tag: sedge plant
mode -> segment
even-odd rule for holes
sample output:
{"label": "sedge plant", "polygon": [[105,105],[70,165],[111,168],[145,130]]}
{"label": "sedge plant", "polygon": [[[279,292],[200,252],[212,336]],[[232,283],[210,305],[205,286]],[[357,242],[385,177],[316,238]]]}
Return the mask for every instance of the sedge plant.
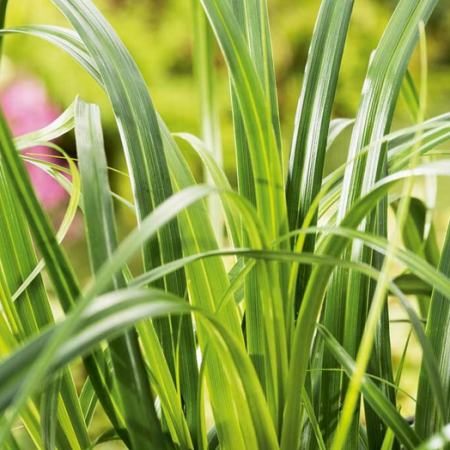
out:
{"label": "sedge plant", "polygon": [[[322,0],[312,39],[299,100],[287,167],[283,165],[284,155],[267,5],[265,0],[192,0],[195,72],[201,100],[201,134],[172,133],[157,112],[139,69],[112,27],[91,0],[50,0],[69,21],[70,28],[41,25],[4,28],[8,0],[0,0],[1,36],[23,34],[46,40],[76,60],[98,83],[112,104],[127,164],[133,203],[111,190],[99,107],[78,98],[52,125],[13,139],[4,118],[0,114],[0,445],[1,449],[86,450],[117,441],[130,450],[205,449],[334,449],[444,449],[450,442],[450,328],[450,230],[441,248],[437,242],[431,202],[412,197],[412,187],[419,177],[432,184],[437,176],[450,177],[450,160],[431,161],[436,148],[450,138],[450,114],[426,119],[427,80],[425,26],[438,0],[400,0],[369,62],[356,119],[332,119],[333,106],[354,0]],[[408,339],[400,366],[394,371],[391,353],[389,297],[399,303],[423,351],[413,424],[404,417],[397,400]],[[228,67],[238,184],[234,190],[223,170],[214,63],[217,43]],[[31,184],[24,162],[35,165],[58,181],[71,196],[61,227],[56,233]],[[83,215],[92,275],[91,283],[81,286],[61,244],[78,210]],[[325,176],[324,169],[327,152],[338,135],[348,127],[352,129],[346,164]],[[197,184],[179,147],[181,139],[189,144],[203,162],[206,184]],[[117,236],[113,203],[121,202],[137,227],[120,242]],[[69,162],[65,168],[20,151],[37,146],[49,146]],[[411,115],[412,125],[398,130],[390,129],[401,94]],[[78,163],[51,141],[75,130]],[[418,89],[407,69],[419,41],[422,70]],[[108,430],[94,436],[91,425],[98,410],[106,416]],[[86,374],[80,391],[74,381],[73,366],[83,365]],[[142,273],[133,273],[126,263],[137,256],[142,259]],[[54,301],[63,309],[64,317],[55,321]],[[393,267],[401,267],[400,275],[393,277]]]}

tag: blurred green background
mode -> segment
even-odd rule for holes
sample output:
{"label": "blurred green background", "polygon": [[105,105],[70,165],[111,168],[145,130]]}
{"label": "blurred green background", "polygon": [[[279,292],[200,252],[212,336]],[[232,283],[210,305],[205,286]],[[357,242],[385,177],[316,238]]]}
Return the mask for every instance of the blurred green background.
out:
{"label": "blurred green background", "polygon": [[[199,134],[198,96],[192,72],[192,29],[191,0],[95,0],[95,3],[113,25],[137,62],[144,76],[156,107],[172,131],[186,131]],[[51,98],[63,108],[69,105],[79,93],[85,100],[100,103],[110,156],[119,164],[121,155],[112,113],[106,97],[91,79],[76,63],[49,44],[31,37],[9,36],[6,40],[6,53],[8,61],[4,82],[29,74],[36,75],[44,82]],[[271,28],[279,94],[280,109],[285,152],[289,149],[296,107],[311,36],[320,4],[320,0],[269,0]],[[354,117],[370,55],[375,48],[395,7],[396,0],[356,0],[342,67],[334,110],[334,117]],[[450,5],[446,2],[440,2],[427,28],[430,71],[430,116],[445,111],[450,92],[450,84],[441,82],[448,76],[450,60]],[[67,22],[49,0],[10,0],[8,26],[31,24],[53,24],[66,26]],[[222,125],[226,170],[231,180],[235,180],[234,169],[233,140],[226,68],[219,54],[217,58],[219,106]],[[194,172],[199,176],[201,172],[199,164],[193,163]],[[413,61],[412,70],[414,74],[417,62]]]}
{"label": "blurred green background", "polygon": [[[147,83],[155,106],[173,132],[185,131],[200,135],[198,92],[193,75],[192,58],[193,44],[191,0],[93,0],[113,25],[137,62]],[[91,78],[68,57],[48,43],[35,38],[20,36],[7,36],[5,47],[6,57],[3,63],[1,84],[3,92],[19,79],[35,78],[44,84],[51,102],[62,111],[80,94],[84,100],[101,105],[109,165],[124,170],[125,165],[113,115],[106,97]],[[320,4],[320,0],[268,0],[277,79],[285,156],[289,150],[297,102],[299,95],[311,36]],[[338,117],[355,117],[370,54],[375,48],[396,5],[397,0],[356,0],[341,72],[333,116]],[[450,110],[450,3],[441,0],[427,27],[429,75],[429,92],[428,118]],[[220,113],[224,154],[224,167],[231,182],[236,184],[231,114],[226,67],[218,51],[216,62],[218,76],[217,91]],[[48,24],[67,26],[65,19],[48,0],[10,0],[7,25]],[[413,342],[402,387],[414,396],[417,380],[413,373],[421,357],[418,348]],[[69,252],[81,262],[77,264],[82,280],[89,276],[86,253],[76,233],[66,243]],[[327,162],[326,171],[331,170],[346,159],[349,130],[334,145]],[[392,324],[392,335],[395,361],[400,359],[409,326],[402,324]],[[448,218],[449,207],[448,196],[444,195],[439,198],[436,216],[440,239]],[[118,175],[112,175],[112,182],[116,191],[129,198],[130,194],[127,179]],[[196,156],[183,146],[197,180],[202,180],[202,168]],[[400,101],[394,123],[395,127],[409,124],[409,117]],[[119,209],[121,228],[123,232],[132,225],[133,218]],[[70,136],[62,141],[63,147],[75,156],[74,139]],[[411,72],[418,83],[419,61],[416,53],[411,63]],[[413,411],[413,403],[401,395],[405,416]],[[393,315],[397,318],[403,314],[393,305]],[[441,184],[446,189],[450,186]]]}

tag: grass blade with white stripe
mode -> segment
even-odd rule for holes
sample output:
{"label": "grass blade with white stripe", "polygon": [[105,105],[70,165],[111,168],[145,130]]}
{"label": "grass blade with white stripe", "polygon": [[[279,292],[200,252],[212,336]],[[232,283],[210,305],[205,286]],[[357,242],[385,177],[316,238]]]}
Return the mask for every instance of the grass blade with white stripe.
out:
{"label": "grass blade with white stripe", "polygon": [[[302,89],[297,109],[294,133],[291,150],[288,175],[286,183],[286,197],[288,206],[290,231],[296,229],[301,226],[308,211],[322,184],[323,171],[332,109],[340,68],[345,43],[353,5],[353,0],[323,0],[313,35],[308,57]],[[307,283],[310,269],[306,267],[300,267],[298,277],[298,289],[295,308],[298,310],[302,295]],[[309,236],[304,245],[304,251],[313,251],[315,240],[313,236]]]}
{"label": "grass blade with white stripe", "polygon": [[[117,244],[113,207],[109,191],[109,185],[99,110],[95,105],[90,105],[78,100],[75,106],[75,123],[76,137],[82,183],[82,189],[84,193],[85,225],[92,270],[94,275],[105,261],[109,260]],[[124,335],[113,340],[110,344],[112,362],[116,381],[123,407],[125,423],[128,429],[132,448],[138,449],[146,446],[156,449],[164,447],[164,439],[156,413],[144,362],[135,330],[130,330]],[[112,285],[115,290],[122,289],[127,285],[121,273],[114,277]]]}

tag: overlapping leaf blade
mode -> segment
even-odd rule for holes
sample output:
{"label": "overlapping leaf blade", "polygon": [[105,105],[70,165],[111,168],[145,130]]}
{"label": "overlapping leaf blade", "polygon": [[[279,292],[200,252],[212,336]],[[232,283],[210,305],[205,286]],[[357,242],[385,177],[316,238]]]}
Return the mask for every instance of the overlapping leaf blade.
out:
{"label": "overlapping leaf blade", "polygon": [[[94,274],[109,260],[117,245],[113,208],[109,185],[99,110],[95,105],[89,105],[78,99],[75,108],[75,116],[77,147],[84,195],[85,225],[92,270]],[[165,447],[164,439],[156,413],[144,362],[135,330],[130,331],[110,342],[111,358],[117,386],[121,398],[125,421],[133,448],[147,447],[156,449]],[[126,288],[124,275],[120,273],[113,278],[112,287],[116,290]]]}

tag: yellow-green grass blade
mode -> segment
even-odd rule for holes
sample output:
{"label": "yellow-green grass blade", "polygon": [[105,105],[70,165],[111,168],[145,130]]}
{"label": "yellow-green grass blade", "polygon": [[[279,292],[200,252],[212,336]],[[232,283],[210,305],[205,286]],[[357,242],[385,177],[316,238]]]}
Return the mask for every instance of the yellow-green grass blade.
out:
{"label": "yellow-green grass blade", "polygon": [[[208,151],[206,144],[196,137],[188,133],[175,133],[173,137],[178,137],[188,142],[201,159],[209,174],[210,179],[213,185],[225,190],[231,190],[231,185],[223,170],[211,151]],[[221,198],[223,209],[225,213],[229,238],[231,245],[239,248],[240,244],[239,219],[235,215],[226,198]]]}
{"label": "yellow-green grass blade", "polygon": [[267,0],[246,0],[242,2],[231,0],[233,4],[233,10],[238,17],[242,15],[245,22],[245,33],[248,40],[248,44],[253,62],[260,79],[264,94],[269,104],[272,124],[276,139],[280,160],[282,165],[282,156],[281,135],[276,81],[269,21]]}
{"label": "yellow-green grass blade", "polygon": [[[170,432],[174,441],[178,443],[184,448],[193,448],[193,437],[190,433],[183,410],[182,399],[177,387],[173,382],[167,362],[165,360],[162,348],[154,328],[147,325],[138,324],[137,328],[142,344],[144,353],[148,362],[152,386],[156,393],[161,404],[162,410]],[[199,426],[195,421],[191,424]]]}
{"label": "yellow-green grass blade", "polygon": [[234,17],[233,11],[225,0],[221,0],[214,2],[210,0],[201,0],[212,26],[229,68],[240,107],[246,132],[255,180],[255,190],[258,212],[267,223],[270,238],[277,236],[286,226],[286,205],[282,194],[283,179],[274,130],[270,118],[270,110],[267,100],[264,95],[260,80],[253,63],[243,35]]}
{"label": "yellow-green grass blade", "polygon": [[[214,36],[205,14],[198,0],[192,0],[192,4],[194,23],[194,68],[200,100],[201,137],[211,155],[221,168],[223,160],[219,118],[216,94],[215,73],[215,47]],[[208,210],[219,246],[221,246],[223,241],[223,227],[221,209],[218,204],[211,199],[208,199]],[[206,170],[204,174],[206,183],[212,182],[210,171]]]}
{"label": "yellow-green grass blade", "polygon": [[[117,245],[117,241],[112,200],[109,194],[109,185],[107,168],[99,110],[95,105],[89,105],[78,99],[75,106],[75,130],[84,199],[84,214],[86,233],[92,270],[95,275],[104,262],[109,260]],[[125,424],[127,427],[132,447],[137,449],[147,446],[155,449],[164,447],[164,440],[159,422],[157,418],[150,386],[135,330],[131,330],[110,342],[111,357],[115,378],[123,407]],[[126,288],[126,282],[121,272],[114,277],[111,288],[115,290]]]}
{"label": "yellow-green grass blade", "polygon": [[[233,105],[234,111],[238,111],[238,120],[235,120],[235,132],[241,149],[237,148],[239,178],[249,185],[245,188],[240,188],[240,192],[256,205],[258,212],[266,227],[270,238],[274,238],[286,230],[286,207],[283,189],[283,176],[269,101],[266,96],[245,37],[246,25],[243,21],[244,4],[233,3],[232,8],[229,1],[223,0],[216,2],[207,0],[202,3],[223,53],[230,72],[232,88],[237,101]],[[272,414],[277,424],[281,422],[285,393],[284,389],[286,374],[282,372],[277,374],[271,373],[269,356],[266,352],[267,348],[258,325],[263,322],[261,303],[257,295],[257,278],[250,274],[246,283],[253,283],[246,290],[247,306],[246,310],[247,342],[260,379],[267,388]],[[287,339],[283,337],[274,344],[278,346],[278,357],[281,361],[281,367],[287,367]],[[275,317],[283,317],[285,304],[275,305]],[[278,282],[283,290],[285,272]],[[282,330],[285,324],[277,323],[278,330]],[[271,386],[271,379],[276,379],[276,386]],[[276,392],[276,397],[272,398],[271,392]]]}
{"label": "yellow-green grass blade", "polygon": [[[79,204],[81,193],[81,187],[79,174],[75,162],[59,147],[54,144],[37,141],[36,144],[49,147],[61,153],[68,163],[69,169],[67,173],[71,175],[72,179],[72,188],[70,194],[70,198],[68,206],[56,236],[59,243],[61,243],[65,237],[75,217]],[[42,270],[45,266],[44,260],[41,260],[30,274],[12,296],[12,300],[15,301],[27,288]],[[30,144],[27,144],[26,149]]]}
{"label": "yellow-green grass blade", "polygon": [[[244,280],[245,312],[245,332],[247,349],[264,390],[266,393],[268,388],[266,381],[267,369],[267,356],[265,355],[266,347],[257,327],[262,321],[262,304],[259,294],[256,270],[251,270]],[[242,113],[232,76],[230,73],[230,80],[231,100],[235,147],[238,191],[256,206],[257,202],[255,177],[249,145]],[[248,26],[245,11],[245,2],[232,0],[228,2],[235,16],[237,24],[245,39],[245,44],[249,46]],[[241,229],[243,245],[249,245],[249,236]],[[260,77],[264,76],[260,72]]]}
{"label": "yellow-green grass blade", "polygon": [[[226,384],[225,375],[212,349],[209,356],[209,367],[206,373],[206,379],[211,398],[213,412],[221,442],[242,442],[242,434],[239,428],[238,419],[234,410],[230,409],[232,400],[232,394]],[[195,283],[190,283],[190,295],[192,304],[210,312],[216,311],[220,299],[228,287],[229,282],[223,262],[220,258],[213,258],[208,265],[198,262],[192,265],[186,270],[188,280],[195,280]],[[208,217],[205,203],[201,202],[191,206],[181,213],[179,217],[182,232],[183,248],[185,256],[205,251],[217,249],[217,243]],[[164,124],[160,122],[169,166],[171,170],[174,190],[179,191],[196,183],[195,182],[172,136]],[[232,333],[237,336],[243,345],[242,335],[236,306],[230,303],[221,311],[220,316]],[[208,340],[206,337],[200,339],[200,347],[204,350]]]}
{"label": "yellow-green grass blade", "polygon": [[[387,301],[382,310],[375,332],[374,344],[367,371],[368,374],[373,375],[392,384],[394,381],[392,363],[391,344],[389,314],[389,309]],[[369,449],[377,449],[381,447],[389,430],[384,425],[377,413],[365,399],[364,406],[366,421],[367,438]],[[380,236],[387,236],[388,230],[387,199],[385,197],[377,207],[376,213],[378,218],[376,226],[376,234]],[[395,391],[390,384],[375,382],[386,397],[395,405],[396,401]],[[375,250],[372,254],[372,266],[381,272],[385,256]],[[376,284],[375,280],[371,280],[369,285],[368,308],[376,288]],[[399,449],[398,441],[394,441],[394,449]],[[350,345],[344,339],[344,343],[351,349],[351,343]],[[357,420],[353,426],[357,425],[359,430],[359,422]],[[358,330],[358,335],[363,331]],[[363,320],[358,323],[362,324]],[[354,433],[358,433],[355,429]]]}

